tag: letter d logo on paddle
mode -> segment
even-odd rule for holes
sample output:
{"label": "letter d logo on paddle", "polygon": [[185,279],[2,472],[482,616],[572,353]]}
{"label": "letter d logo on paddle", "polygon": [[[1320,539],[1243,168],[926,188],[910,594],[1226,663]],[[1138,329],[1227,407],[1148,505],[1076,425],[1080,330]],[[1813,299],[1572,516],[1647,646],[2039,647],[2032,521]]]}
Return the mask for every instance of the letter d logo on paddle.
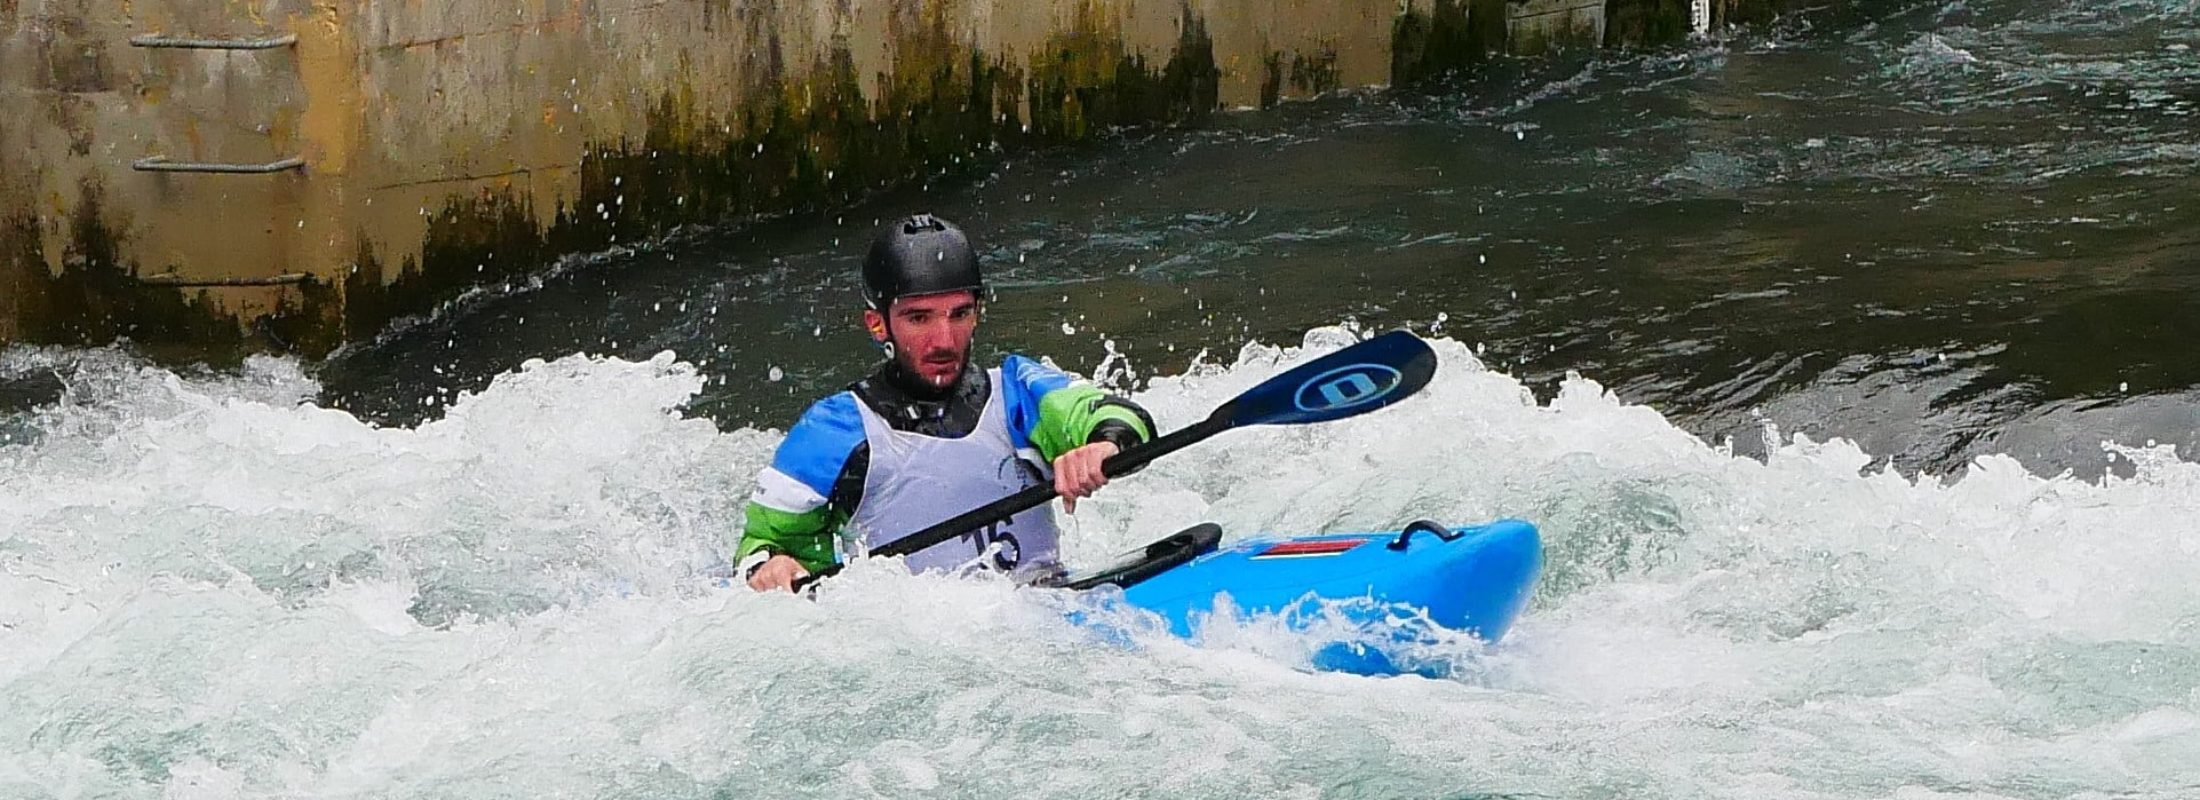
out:
{"label": "letter d logo on paddle", "polygon": [[1309,412],[1337,410],[1379,401],[1396,389],[1402,380],[1399,370],[1384,364],[1364,363],[1337,368],[1320,374],[1302,383],[1294,395],[1294,402],[1299,410]]}
{"label": "letter d logo on paddle", "polygon": [[1273,376],[1221,407],[1208,421],[1229,426],[1244,425],[1297,424],[1343,418],[1378,409],[1409,396],[1429,383],[1437,366],[1434,350],[1410,332],[1399,330],[1365,340]]}

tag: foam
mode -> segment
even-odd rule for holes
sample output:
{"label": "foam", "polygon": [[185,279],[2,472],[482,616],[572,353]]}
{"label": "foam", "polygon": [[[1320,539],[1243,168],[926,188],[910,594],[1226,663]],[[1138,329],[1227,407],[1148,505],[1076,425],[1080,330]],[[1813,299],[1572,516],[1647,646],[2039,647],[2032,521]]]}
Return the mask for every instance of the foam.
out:
{"label": "foam", "polygon": [[[671,353],[643,362],[583,356],[531,363],[417,428],[380,428],[311,404],[312,383],[291,363],[261,359],[231,378],[182,377],[103,351],[80,353],[67,395],[27,423],[38,435],[0,450],[0,708],[0,794],[11,796],[225,797],[676,796],[1077,796],[1136,788],[1211,797],[1473,793],[1669,797],[2057,796],[2092,791],[2164,795],[2200,771],[2200,591],[2199,468],[2164,448],[2119,448],[2132,473],[2093,481],[2033,475],[2006,457],[1979,458],[1959,479],[1862,470],[1872,458],[1850,442],[1785,438],[1761,462],[1712,446],[1577,376],[1546,404],[1448,338],[1436,340],[1443,367],[1425,394],[1377,414],[1318,426],[1235,430],[1112,485],[1067,522],[1069,558],[1091,565],[1197,519],[1219,521],[1231,535],[1389,528],[1421,516],[1463,523],[1517,515],[1544,528],[1551,567],[1535,603],[1503,647],[1460,641],[1432,654],[1466,666],[1454,682],[1307,673],[1303,645],[1261,620],[1217,632],[1203,648],[1152,633],[1117,648],[1061,621],[1068,600],[994,581],[908,576],[889,563],[860,563],[811,601],[710,588],[699,576],[737,534],[740,505],[779,433],[719,430],[679,412],[702,378]],[[1311,331],[1301,347],[1248,346],[1229,364],[1156,380],[1135,398],[1175,429],[1258,381],[1355,338],[1342,328]]]}

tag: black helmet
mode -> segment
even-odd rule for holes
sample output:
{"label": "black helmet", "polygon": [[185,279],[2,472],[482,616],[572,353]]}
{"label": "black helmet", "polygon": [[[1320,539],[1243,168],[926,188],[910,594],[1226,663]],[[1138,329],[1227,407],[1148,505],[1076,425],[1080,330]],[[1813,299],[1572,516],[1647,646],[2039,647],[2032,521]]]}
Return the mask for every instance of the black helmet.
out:
{"label": "black helmet", "polygon": [[983,280],[977,256],[965,234],[956,225],[928,214],[918,214],[885,226],[873,240],[863,264],[864,298],[869,308],[885,313],[897,298],[964,290],[983,291]]}

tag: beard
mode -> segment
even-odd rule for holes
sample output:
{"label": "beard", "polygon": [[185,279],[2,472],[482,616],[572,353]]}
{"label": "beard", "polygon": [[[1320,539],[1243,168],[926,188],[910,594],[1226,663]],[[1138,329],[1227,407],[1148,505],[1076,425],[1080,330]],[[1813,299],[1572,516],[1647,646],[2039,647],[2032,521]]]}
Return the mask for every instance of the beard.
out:
{"label": "beard", "polygon": [[896,357],[903,372],[918,383],[937,392],[943,392],[955,384],[965,369],[969,355],[967,351],[959,352],[949,348],[934,348],[921,354],[896,346]]}

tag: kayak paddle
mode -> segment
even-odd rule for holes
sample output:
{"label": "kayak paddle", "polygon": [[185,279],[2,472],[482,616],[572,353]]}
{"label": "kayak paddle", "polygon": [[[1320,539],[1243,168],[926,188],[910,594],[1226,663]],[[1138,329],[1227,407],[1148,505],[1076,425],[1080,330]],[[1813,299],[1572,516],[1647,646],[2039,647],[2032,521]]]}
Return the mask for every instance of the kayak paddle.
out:
{"label": "kayak paddle", "polygon": [[[1114,455],[1103,462],[1102,471],[1112,480],[1159,458],[1235,427],[1315,423],[1350,417],[1385,407],[1416,393],[1433,379],[1437,358],[1428,344],[1410,332],[1398,330],[1362,341],[1268,379],[1220,406],[1205,420]],[[1051,481],[1024,489],[868,551],[870,555],[888,557],[915,553],[1054,499],[1058,494]],[[836,564],[797,580],[792,588],[799,592],[809,584],[840,571],[844,565]]]}

